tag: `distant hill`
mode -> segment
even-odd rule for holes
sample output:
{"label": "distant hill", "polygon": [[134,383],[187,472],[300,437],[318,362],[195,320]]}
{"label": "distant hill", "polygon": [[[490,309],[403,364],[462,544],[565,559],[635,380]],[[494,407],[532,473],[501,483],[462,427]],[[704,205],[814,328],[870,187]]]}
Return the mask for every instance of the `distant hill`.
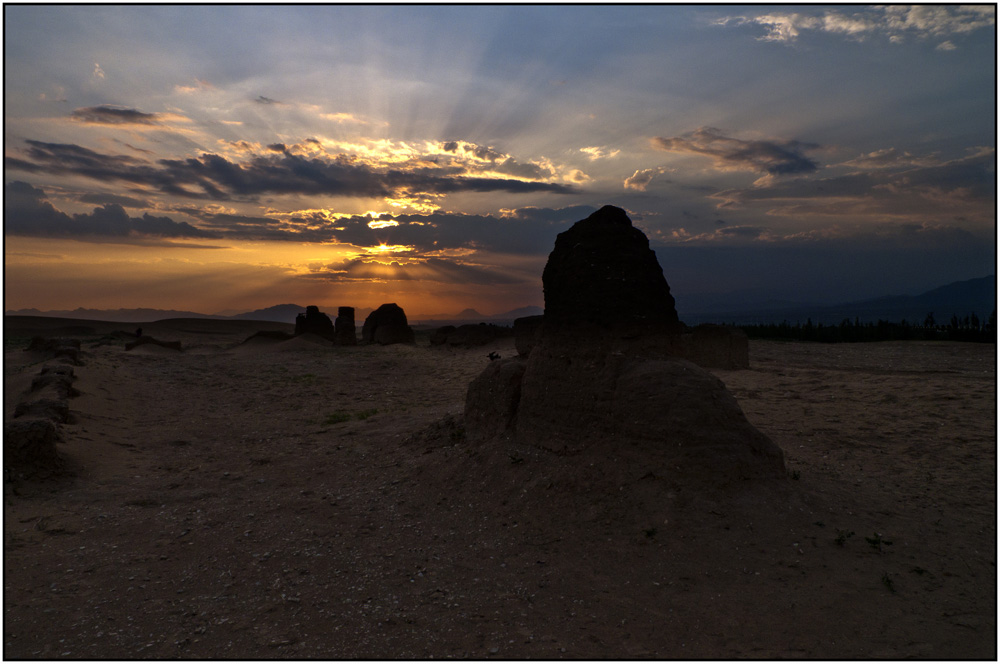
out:
{"label": "distant hill", "polygon": [[282,304],[243,313],[227,316],[230,318],[244,320],[253,320],[268,321],[294,324],[298,314],[305,312],[306,307],[295,304]]}
{"label": "distant hill", "polygon": [[40,311],[36,309],[26,309],[10,311],[5,311],[5,315],[39,316],[117,322],[150,322],[172,318],[194,318],[223,319],[227,317],[187,311],[153,309],[147,308],[107,310],[78,308],[73,310],[62,310]]}
{"label": "distant hill", "polygon": [[996,308],[996,276],[991,276],[956,282],[916,295],[896,295],[830,305],[820,304],[776,303],[772,306],[758,306],[741,310],[719,311],[704,311],[687,315],[681,314],[681,320],[690,325],[711,322],[745,324],[758,324],[779,323],[786,320],[790,323],[811,321],[815,324],[838,324],[845,319],[864,323],[882,320],[898,322],[904,319],[911,323],[922,324],[928,314],[933,314],[937,324],[947,324],[953,315],[962,318],[973,313],[985,320]]}
{"label": "distant hill", "polygon": [[481,322],[508,326],[512,325],[514,320],[521,317],[544,314],[544,308],[536,306],[528,306],[492,315],[484,315],[474,309],[468,308],[455,314],[440,313],[436,314],[419,314],[411,317],[411,323],[428,326],[436,326],[464,324]]}

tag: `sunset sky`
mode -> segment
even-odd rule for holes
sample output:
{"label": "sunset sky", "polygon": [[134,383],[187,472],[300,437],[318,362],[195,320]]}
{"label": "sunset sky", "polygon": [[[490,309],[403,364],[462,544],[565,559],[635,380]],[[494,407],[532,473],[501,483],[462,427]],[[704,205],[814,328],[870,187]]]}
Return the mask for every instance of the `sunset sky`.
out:
{"label": "sunset sky", "polygon": [[5,5],[4,169],[5,309],[154,308],[236,313],[282,303],[369,307],[396,301],[410,314],[477,309],[487,315],[542,302],[541,271],[557,234],[605,203],[623,207],[650,239],[681,312],[718,293],[827,303],[922,290],[995,272],[996,82],[995,6],[722,5],[662,6],[19,6]]}

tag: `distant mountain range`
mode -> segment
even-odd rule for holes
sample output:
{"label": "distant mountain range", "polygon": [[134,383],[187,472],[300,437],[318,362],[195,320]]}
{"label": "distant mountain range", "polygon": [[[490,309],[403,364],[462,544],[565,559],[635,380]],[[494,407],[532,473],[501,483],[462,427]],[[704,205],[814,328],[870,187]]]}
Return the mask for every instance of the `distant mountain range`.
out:
{"label": "distant mountain range", "polygon": [[733,307],[731,299],[725,304],[723,300],[695,302],[687,313],[679,307],[680,318],[689,325],[708,323],[761,324],[788,322],[793,324],[810,320],[815,324],[838,324],[845,319],[864,323],[882,320],[898,322],[904,319],[911,323],[922,324],[930,313],[938,324],[947,324],[953,315],[962,318],[973,313],[985,320],[997,308],[996,277],[992,276],[956,282],[916,295],[896,295],[830,305],[824,304],[809,304],[772,301],[740,308]]}
{"label": "distant mountain range", "polygon": [[[938,323],[946,324],[954,314],[960,318],[975,313],[984,320],[996,309],[996,277],[992,276],[951,283],[915,296],[897,295],[831,305],[765,301],[742,308],[733,307],[734,294],[699,298],[684,298],[677,303],[681,320],[690,325],[705,323],[731,323],[742,324],[796,322],[804,323],[810,318],[814,324],[838,324],[845,319],[873,322],[880,319],[896,322],[905,319],[912,323],[922,323],[931,312]],[[78,308],[73,310],[43,311],[32,309],[6,311],[4,315],[23,315],[138,323],[177,318],[234,319],[294,323],[297,314],[305,311],[305,306],[294,304],[281,304],[266,308],[232,315],[206,314],[196,312],[145,308],[108,310]],[[510,326],[516,318],[543,314],[544,310],[537,306],[528,306],[498,314],[484,315],[470,308],[454,314],[445,313],[408,315],[411,324],[426,326],[483,322]],[[355,320],[360,326],[372,309],[359,307],[355,312]],[[333,318],[337,309],[328,310],[320,308]]]}

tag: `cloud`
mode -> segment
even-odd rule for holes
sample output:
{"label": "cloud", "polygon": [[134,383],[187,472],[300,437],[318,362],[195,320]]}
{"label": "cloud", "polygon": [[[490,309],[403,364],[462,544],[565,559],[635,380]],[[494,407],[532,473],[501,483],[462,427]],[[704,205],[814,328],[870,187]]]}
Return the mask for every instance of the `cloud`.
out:
{"label": "cloud", "polygon": [[108,203],[94,209],[92,213],[68,215],[58,210],[47,200],[45,192],[22,181],[14,181],[4,186],[4,231],[6,235],[47,237],[58,236],[86,239],[91,237],[120,238],[135,237],[158,238],[218,238],[217,234],[199,229],[185,222],[177,222],[167,217],[157,217],[147,214],[137,218],[129,217],[121,205],[114,203]]}
{"label": "cloud", "polygon": [[174,208],[176,212],[189,215],[198,220],[199,225],[222,237],[263,241],[280,241],[342,244],[362,248],[382,245],[403,247],[421,254],[428,254],[460,250],[526,255],[544,255],[549,252],[557,234],[594,211],[592,206],[572,206],[560,209],[531,207],[501,211],[500,216],[436,212],[428,214],[382,214],[376,219],[368,215],[338,216],[319,210],[264,216],[247,216],[225,211],[212,211],[200,206]]}
{"label": "cloud", "polygon": [[257,103],[265,105],[286,105],[285,103],[262,95],[253,100]]}
{"label": "cloud", "polygon": [[667,169],[660,167],[655,168],[636,170],[634,174],[625,179],[623,183],[625,189],[630,189],[644,192],[654,179],[666,172]]}
{"label": "cloud", "polygon": [[992,223],[996,197],[995,152],[991,150],[978,150],[963,158],[913,167],[901,170],[878,167],[887,162],[899,165],[904,161],[899,153],[878,155],[866,161],[875,163],[868,170],[824,178],[804,178],[785,181],[772,181],[763,186],[722,191],[711,196],[721,201],[720,207],[756,205],[768,205],[768,214],[788,216],[814,215],[833,217],[896,219],[908,218],[919,221],[929,219],[952,219],[963,216],[978,223]]}
{"label": "cloud", "polygon": [[309,279],[319,279],[329,281],[421,281],[493,286],[521,283],[524,279],[514,276],[504,271],[452,259],[432,257],[424,259],[385,262],[359,259],[326,265],[303,276]]}
{"label": "cloud", "polygon": [[92,73],[92,78],[101,80],[105,79],[105,74],[103,70],[98,63],[94,63],[94,69]]}
{"label": "cloud", "polygon": [[89,107],[75,109],[70,116],[73,120],[88,124],[120,125],[131,124],[139,124],[148,125],[157,123],[157,114],[141,112],[135,109],[104,105]]}
{"label": "cloud", "polygon": [[[348,197],[395,198],[424,195],[442,195],[461,192],[556,193],[575,193],[576,189],[562,184],[501,177],[487,173],[481,175],[471,174],[458,165],[445,168],[419,159],[397,164],[363,160],[348,154],[307,158],[287,151],[274,155],[280,144],[270,145],[268,154],[250,154],[245,161],[236,162],[216,154],[205,153],[195,158],[157,160],[155,164],[126,155],[107,155],[73,144],[59,144],[28,140],[24,159],[12,156],[4,158],[7,169],[65,175],[81,175],[104,181],[121,181],[159,188],[161,192],[194,199],[228,200],[234,198],[253,199],[264,194],[297,194]],[[540,173],[535,167],[514,162],[507,168],[523,177]]]}
{"label": "cloud", "polygon": [[84,194],[79,197],[80,202],[103,206],[104,205],[112,204],[127,208],[146,208],[150,207],[150,202],[130,197],[121,195],[102,193],[89,193]]}
{"label": "cloud", "polygon": [[[856,40],[878,35],[885,37],[892,43],[903,43],[908,35],[920,39],[948,37],[967,34],[977,30],[990,28],[995,25],[996,10],[994,5],[888,5],[863,8],[849,14],[841,11],[826,10],[822,13],[771,12],[755,16],[728,16],[715,21],[719,25],[760,25],[766,30],[759,40],[783,43],[794,43],[806,32],[811,31],[841,35]],[[938,46],[938,50],[953,50],[957,47],[949,40]]]}
{"label": "cloud", "polygon": [[585,153],[591,161],[595,161],[599,159],[604,159],[616,157],[620,152],[619,148],[613,150],[603,147],[593,146],[589,147],[580,148],[580,152]]}
{"label": "cloud", "polygon": [[935,154],[924,157],[917,157],[907,152],[892,148],[888,148],[868,153],[837,165],[845,166],[867,170],[872,169],[882,169],[903,168],[917,166],[931,166],[941,163],[939,158]]}
{"label": "cloud", "polygon": [[804,150],[816,148],[815,144],[804,143],[794,140],[743,140],[726,136],[720,130],[710,127],[703,127],[692,132],[673,138],[657,137],[651,140],[654,147],[669,152],[704,155],[712,158],[716,168],[720,170],[744,170],[777,175],[809,173],[817,170],[817,163],[802,154]]}

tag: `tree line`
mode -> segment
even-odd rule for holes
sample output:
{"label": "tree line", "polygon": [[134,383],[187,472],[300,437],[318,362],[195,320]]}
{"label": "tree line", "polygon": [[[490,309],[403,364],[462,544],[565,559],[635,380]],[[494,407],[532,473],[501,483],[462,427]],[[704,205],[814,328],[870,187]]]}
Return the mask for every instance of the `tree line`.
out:
{"label": "tree line", "polygon": [[857,318],[852,321],[846,318],[838,325],[813,324],[810,317],[804,325],[800,322],[791,325],[787,320],[779,324],[733,325],[744,331],[750,339],[777,339],[831,343],[907,340],[930,340],[996,343],[996,309],[987,319],[980,319],[975,312],[960,318],[955,314],[945,323],[939,323],[931,311],[921,323],[911,323],[904,319],[898,322],[883,320],[863,323]]}

